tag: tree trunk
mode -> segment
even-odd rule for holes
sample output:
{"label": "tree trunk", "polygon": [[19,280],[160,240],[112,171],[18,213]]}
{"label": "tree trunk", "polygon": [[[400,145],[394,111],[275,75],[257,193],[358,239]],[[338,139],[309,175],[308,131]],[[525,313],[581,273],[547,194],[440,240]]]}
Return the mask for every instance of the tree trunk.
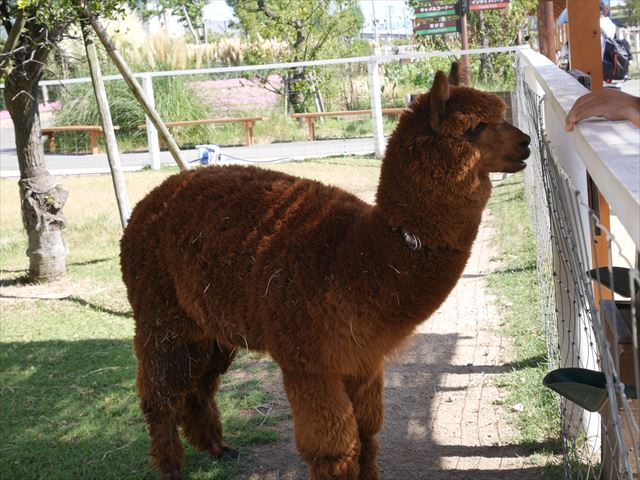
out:
{"label": "tree trunk", "polygon": [[293,109],[294,113],[302,113],[306,111],[305,103],[306,97],[304,88],[305,89],[307,78],[306,72],[304,68],[300,68],[291,73],[288,79],[288,99],[292,109]]}
{"label": "tree trunk", "polygon": [[52,177],[46,169],[41,134],[40,120],[37,101],[38,95],[38,85],[49,55],[49,49],[40,47],[34,53],[32,61],[16,66],[6,78],[5,89],[5,101],[14,125],[16,145],[20,174],[19,184],[22,218],[28,237],[29,276],[34,281],[45,281],[54,279],[66,272],[65,261],[68,252],[61,233],[66,221],[61,210],[66,201],[68,194],[67,190]]}

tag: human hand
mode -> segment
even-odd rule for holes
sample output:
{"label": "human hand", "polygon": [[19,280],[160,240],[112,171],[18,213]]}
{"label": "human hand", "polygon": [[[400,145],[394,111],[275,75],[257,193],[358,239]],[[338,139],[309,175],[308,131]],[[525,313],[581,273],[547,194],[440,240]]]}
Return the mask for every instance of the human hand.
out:
{"label": "human hand", "polygon": [[568,114],[565,123],[565,131],[572,131],[575,123],[589,117],[596,116],[604,117],[609,120],[629,120],[640,128],[640,98],[620,91],[606,88],[603,88],[578,98]]}

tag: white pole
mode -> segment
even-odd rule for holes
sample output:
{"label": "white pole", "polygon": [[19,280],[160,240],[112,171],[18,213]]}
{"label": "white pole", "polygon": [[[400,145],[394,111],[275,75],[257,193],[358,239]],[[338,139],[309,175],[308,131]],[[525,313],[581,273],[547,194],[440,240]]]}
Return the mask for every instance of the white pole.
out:
{"label": "white pole", "polygon": [[[156,127],[148,116],[145,116],[146,120],[146,125],[148,145],[149,152],[151,159],[151,168],[154,170],[160,170],[160,153],[158,133]],[[151,106],[155,108],[154,94],[153,89],[153,81],[151,75],[146,75],[142,77],[143,79],[143,88],[146,96]]]}
{"label": "white pole", "polygon": [[372,56],[369,60],[368,65],[368,73],[370,96],[371,110],[373,130],[375,156],[379,158],[384,155],[385,145],[383,126],[381,98],[380,91],[381,91],[378,63],[376,56]]}

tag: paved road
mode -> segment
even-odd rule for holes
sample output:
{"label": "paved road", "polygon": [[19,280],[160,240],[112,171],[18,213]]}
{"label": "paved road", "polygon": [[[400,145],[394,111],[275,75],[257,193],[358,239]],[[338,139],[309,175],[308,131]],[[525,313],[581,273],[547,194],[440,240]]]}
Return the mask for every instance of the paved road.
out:
{"label": "paved road", "polygon": [[[373,138],[346,139],[262,144],[250,146],[222,147],[222,163],[234,163],[273,162],[277,161],[298,160],[311,157],[336,156],[351,154],[368,154],[374,152]],[[109,173],[109,167],[106,152],[95,155],[87,154],[69,155],[45,154],[48,170],[54,175],[91,174]],[[13,128],[0,128],[0,177],[19,177],[18,165]],[[125,171],[139,170],[151,164],[148,152],[120,154],[122,166]],[[198,162],[198,150],[183,150],[183,158],[187,161]],[[162,165],[171,165],[175,164],[170,153],[164,150],[160,156]]]}

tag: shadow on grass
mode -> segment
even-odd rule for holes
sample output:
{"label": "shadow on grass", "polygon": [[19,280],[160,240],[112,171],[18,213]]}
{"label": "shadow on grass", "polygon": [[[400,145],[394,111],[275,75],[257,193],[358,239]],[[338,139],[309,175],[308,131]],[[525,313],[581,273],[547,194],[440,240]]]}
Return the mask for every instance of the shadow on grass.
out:
{"label": "shadow on grass", "polygon": [[562,441],[559,435],[557,438],[549,438],[539,441],[531,441],[525,440],[520,444],[528,453],[541,452],[546,452],[554,454],[562,454],[563,452]]}
{"label": "shadow on grass", "polygon": [[65,300],[76,303],[82,306],[88,307],[95,311],[125,318],[134,318],[131,310],[125,312],[111,309],[106,307],[89,302],[82,298],[74,296],[69,296],[60,300]]}
{"label": "shadow on grass", "polygon": [[108,262],[113,260],[117,260],[117,257],[103,257],[105,258],[94,259],[81,262],[72,262],[67,264],[67,266],[85,266],[94,265],[96,264]]}
{"label": "shadow on grass", "polygon": [[24,274],[20,276],[14,278],[4,279],[0,279],[0,287],[20,286],[34,284],[30,279],[28,275],[25,270],[18,270],[14,271],[10,270],[0,270],[0,274],[14,273],[23,272]]}
{"label": "shadow on grass", "polygon": [[[37,283],[30,280],[27,269],[24,268],[20,269],[0,269],[0,274],[23,274],[13,279],[0,280],[0,286],[26,285],[29,284]],[[81,262],[72,262],[67,264],[67,267],[72,266],[88,266],[108,262],[116,259],[116,257],[106,257],[104,258],[94,259]]]}
{"label": "shadow on grass", "polygon": [[491,274],[497,276],[501,275],[505,275],[521,273],[530,273],[536,271],[536,267],[535,263],[532,264],[529,262],[524,265],[515,267],[511,267],[499,269]]}
{"label": "shadow on grass", "polygon": [[548,365],[548,359],[546,354],[541,354],[536,356],[530,357],[506,364],[505,367],[515,370],[520,370],[528,368],[536,368],[542,365]]}
{"label": "shadow on grass", "polygon": [[[135,391],[135,361],[130,340],[97,339],[78,341],[54,341],[0,344],[0,405],[1,409],[0,468],[3,478],[38,479],[98,478],[103,479],[157,479],[157,474],[150,468],[146,425],[140,412]],[[261,426],[264,417],[236,405],[246,403],[249,407],[254,398],[260,399],[265,395],[256,389],[255,380],[222,385],[219,403],[227,440],[241,451],[252,445],[275,440],[276,436],[267,425]],[[185,478],[212,479],[232,479],[236,462],[224,463],[214,461],[205,454],[194,450],[185,444]]]}
{"label": "shadow on grass", "polygon": [[97,312],[104,313],[125,318],[132,318],[133,316],[131,310],[125,312],[116,310],[90,302],[80,297],[72,296],[66,296],[58,298],[50,298],[38,296],[24,296],[4,295],[0,295],[0,298],[6,299],[25,300],[25,299],[47,301],[67,301],[76,303],[82,306],[87,307]]}

